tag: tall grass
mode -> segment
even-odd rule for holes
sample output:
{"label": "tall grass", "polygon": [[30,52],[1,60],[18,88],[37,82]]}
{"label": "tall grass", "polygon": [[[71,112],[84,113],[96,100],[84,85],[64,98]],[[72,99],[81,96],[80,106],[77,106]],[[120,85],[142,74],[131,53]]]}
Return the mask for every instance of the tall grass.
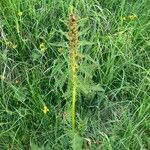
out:
{"label": "tall grass", "polygon": [[[0,108],[0,149],[5,150],[41,149],[48,150],[73,149],[110,150],[114,149],[129,150],[146,150],[150,147],[149,143],[150,139],[149,133],[150,119],[150,52],[150,38],[149,40],[150,30],[149,12],[150,4],[148,0],[137,1],[121,0],[123,1],[113,0],[85,0],[75,1],[51,0],[47,1],[43,0],[1,0],[0,3]],[[75,42],[72,44],[70,37],[71,26],[69,25],[68,14],[70,6],[74,6],[76,11],[78,27],[78,34],[73,34]],[[72,128],[79,132],[73,135],[69,133]],[[70,19],[74,22],[74,16],[70,15]],[[71,100],[73,108],[71,113]],[[80,36],[80,40],[76,39]]]}

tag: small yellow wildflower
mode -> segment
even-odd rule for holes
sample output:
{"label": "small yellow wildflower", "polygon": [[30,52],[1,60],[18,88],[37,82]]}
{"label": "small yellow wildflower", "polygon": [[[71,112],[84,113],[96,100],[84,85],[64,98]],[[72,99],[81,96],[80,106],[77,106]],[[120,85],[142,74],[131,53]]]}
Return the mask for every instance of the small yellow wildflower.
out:
{"label": "small yellow wildflower", "polygon": [[20,82],[17,80],[14,82],[17,84]]}
{"label": "small yellow wildflower", "polygon": [[39,46],[41,52],[44,53],[46,49],[44,42],[43,44],[42,42]]}
{"label": "small yellow wildflower", "polygon": [[44,114],[48,114],[46,113],[49,112],[49,110],[47,106],[44,106],[43,110],[42,110]]}
{"label": "small yellow wildflower", "polygon": [[18,14],[18,15],[20,18],[23,14],[23,12],[19,11]]}
{"label": "small yellow wildflower", "polygon": [[137,18],[137,15],[133,14],[131,15],[130,16],[129,14],[128,19],[133,20]]}
{"label": "small yellow wildflower", "polygon": [[4,75],[0,75],[0,79],[3,80],[5,80],[5,76]]}

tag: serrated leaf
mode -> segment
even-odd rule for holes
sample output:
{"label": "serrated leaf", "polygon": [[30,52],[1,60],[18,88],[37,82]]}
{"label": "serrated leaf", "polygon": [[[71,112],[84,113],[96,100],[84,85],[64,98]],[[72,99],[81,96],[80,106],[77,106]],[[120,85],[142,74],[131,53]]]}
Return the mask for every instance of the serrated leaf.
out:
{"label": "serrated leaf", "polygon": [[68,33],[61,30],[62,29],[58,30],[55,29],[55,31],[61,34],[67,38],[68,40],[69,38]]}
{"label": "serrated leaf", "polygon": [[81,36],[87,34],[90,29],[89,27],[87,28],[83,29],[85,30],[80,31],[79,35]]}
{"label": "serrated leaf", "polygon": [[90,92],[91,92],[90,89],[90,83],[87,81],[85,81],[87,80],[81,77],[79,77],[77,83],[79,84],[77,84],[79,89],[84,93],[87,94]]}
{"label": "serrated leaf", "polygon": [[13,88],[14,93],[14,97],[17,101],[24,102],[25,101],[27,92],[25,90],[27,89],[23,88],[22,88],[11,85],[12,90]]}
{"label": "serrated leaf", "polygon": [[66,48],[68,46],[64,43],[56,42],[58,43],[49,43],[49,45],[53,46]]}
{"label": "serrated leaf", "polygon": [[42,150],[39,146],[34,143],[31,142],[30,144],[31,150]]}
{"label": "serrated leaf", "polygon": [[83,142],[82,136],[81,138],[78,133],[75,133],[73,137],[72,144],[72,146],[73,150],[82,150]]}
{"label": "serrated leaf", "polygon": [[80,41],[79,45],[81,46],[90,45],[94,45],[95,43],[94,42],[82,41],[84,40]]}
{"label": "serrated leaf", "polygon": [[78,57],[82,59],[84,58],[85,59],[95,64],[97,64],[97,62],[89,56],[90,55],[78,53]]}
{"label": "serrated leaf", "polygon": [[79,72],[84,73],[85,76],[91,78],[92,78],[93,74],[93,73],[95,69],[96,68],[94,64],[82,63],[82,65],[79,65],[79,70],[78,68]]}
{"label": "serrated leaf", "polygon": [[101,92],[105,90],[98,84],[96,85],[92,85],[91,89],[93,89],[91,90],[96,92],[97,91],[101,91]]}
{"label": "serrated leaf", "polygon": [[32,55],[33,61],[38,60],[41,56],[41,54],[36,52],[33,52]]}
{"label": "serrated leaf", "polygon": [[92,79],[88,78],[87,79],[80,77],[79,76],[77,83],[78,83],[77,86],[78,84],[78,89],[85,94],[89,94],[93,92],[95,92],[104,91],[102,87],[98,84],[97,85],[94,83],[93,83]]}

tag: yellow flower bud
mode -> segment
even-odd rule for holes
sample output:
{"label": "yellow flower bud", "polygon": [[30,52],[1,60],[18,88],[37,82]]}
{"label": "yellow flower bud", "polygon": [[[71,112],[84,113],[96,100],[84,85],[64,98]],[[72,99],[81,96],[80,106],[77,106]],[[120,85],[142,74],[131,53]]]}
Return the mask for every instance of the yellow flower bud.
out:
{"label": "yellow flower bud", "polygon": [[23,12],[19,11],[18,14],[18,15],[20,18],[23,14]]}
{"label": "yellow flower bud", "polygon": [[48,114],[46,113],[49,112],[49,110],[47,106],[44,106],[43,110],[42,110],[44,114]]}

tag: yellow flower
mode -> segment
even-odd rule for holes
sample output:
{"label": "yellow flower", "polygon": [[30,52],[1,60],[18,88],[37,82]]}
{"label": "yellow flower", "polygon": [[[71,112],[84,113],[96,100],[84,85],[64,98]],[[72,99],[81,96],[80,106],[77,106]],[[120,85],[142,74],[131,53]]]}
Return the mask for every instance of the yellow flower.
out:
{"label": "yellow flower", "polygon": [[19,11],[18,13],[18,17],[19,15],[21,17],[23,14],[23,12]]}
{"label": "yellow flower", "polygon": [[46,49],[44,42],[43,44],[42,42],[39,46],[41,52],[44,53]]}
{"label": "yellow flower", "polygon": [[43,43],[41,43],[39,47],[41,48],[39,49],[41,49],[45,48],[45,44]]}
{"label": "yellow flower", "polygon": [[44,106],[43,110],[42,110],[44,114],[48,114],[46,113],[49,112],[49,110],[47,106]]}
{"label": "yellow flower", "polygon": [[17,80],[14,82],[17,84],[20,82]]}
{"label": "yellow flower", "polygon": [[131,14],[133,15],[129,15],[128,18],[128,19],[133,20],[137,18],[137,15],[135,14]]}
{"label": "yellow flower", "polygon": [[4,75],[0,75],[0,79],[3,80],[5,80],[5,76]]}

